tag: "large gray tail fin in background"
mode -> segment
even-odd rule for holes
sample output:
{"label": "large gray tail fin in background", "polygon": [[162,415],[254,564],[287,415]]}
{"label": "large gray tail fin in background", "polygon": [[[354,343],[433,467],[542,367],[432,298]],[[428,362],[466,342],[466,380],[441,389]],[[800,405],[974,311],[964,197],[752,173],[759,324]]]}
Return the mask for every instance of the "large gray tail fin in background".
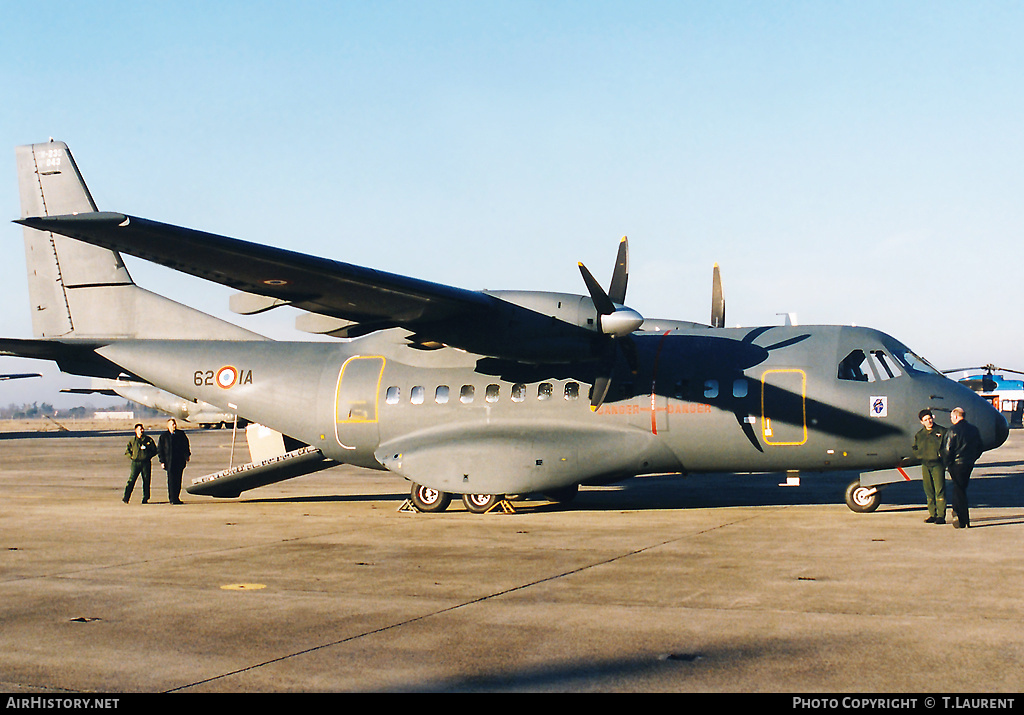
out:
{"label": "large gray tail fin in background", "polygon": [[[36,338],[100,338],[260,340],[264,337],[134,285],[119,253],[54,234],[25,227],[24,232],[33,332]],[[97,208],[66,144],[52,141],[16,148],[21,205],[21,218],[95,212]]]}

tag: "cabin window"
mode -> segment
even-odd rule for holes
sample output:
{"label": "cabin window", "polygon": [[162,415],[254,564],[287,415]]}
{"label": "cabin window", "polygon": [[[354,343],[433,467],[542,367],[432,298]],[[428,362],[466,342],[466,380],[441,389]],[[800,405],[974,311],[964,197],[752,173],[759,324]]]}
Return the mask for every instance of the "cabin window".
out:
{"label": "cabin window", "polygon": [[579,384],[575,382],[567,382],[564,391],[564,398],[567,400],[577,400],[579,396]]}
{"label": "cabin window", "polygon": [[717,380],[705,380],[704,385],[704,391],[703,395],[705,398],[712,399],[717,398],[719,394],[719,384]]}
{"label": "cabin window", "polygon": [[387,389],[386,394],[386,404],[393,405],[398,403],[400,399],[400,388],[396,386],[392,386]]}
{"label": "cabin window", "polygon": [[674,397],[680,400],[684,399],[686,395],[687,386],[687,382],[683,380],[677,380],[674,387]]}
{"label": "cabin window", "polygon": [[748,383],[746,379],[738,379],[733,382],[732,394],[734,398],[745,398],[748,393]]}
{"label": "cabin window", "polygon": [[465,385],[461,387],[460,400],[463,404],[469,404],[473,402],[475,394],[475,389],[473,385]]}
{"label": "cabin window", "polygon": [[512,388],[512,398],[513,402],[523,402],[526,397],[526,385],[522,383],[516,383]]}
{"label": "cabin window", "polygon": [[857,349],[853,351],[845,358],[840,362],[838,369],[838,378],[842,380],[846,380],[862,382],[874,382],[874,377],[868,365],[868,360],[865,354],[862,350]]}
{"label": "cabin window", "polygon": [[411,390],[411,404],[421,404],[424,402],[424,398],[425,392],[424,387],[420,386],[414,386]]}
{"label": "cabin window", "polygon": [[440,404],[446,404],[449,400],[449,395],[450,391],[448,385],[441,385],[436,388],[435,395],[435,403]]}
{"label": "cabin window", "polygon": [[499,397],[499,392],[500,390],[499,385],[491,384],[486,387],[485,394],[485,400],[489,403],[493,403],[498,401]]}
{"label": "cabin window", "polygon": [[538,385],[538,399],[543,401],[544,400],[548,400],[552,397],[553,391],[553,387],[551,383],[544,382]]}

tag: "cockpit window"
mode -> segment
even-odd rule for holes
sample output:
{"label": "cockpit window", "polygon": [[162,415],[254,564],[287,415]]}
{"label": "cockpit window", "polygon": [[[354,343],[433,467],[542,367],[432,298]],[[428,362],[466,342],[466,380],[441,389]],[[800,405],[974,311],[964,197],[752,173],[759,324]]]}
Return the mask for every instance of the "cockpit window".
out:
{"label": "cockpit window", "polygon": [[935,368],[926,360],[905,348],[894,350],[893,354],[897,359],[908,371],[923,374],[941,375],[940,371]]}
{"label": "cockpit window", "polygon": [[871,359],[876,373],[882,381],[901,376],[902,372],[897,365],[895,360],[883,351],[877,349],[871,351]]}
{"label": "cockpit window", "polygon": [[838,370],[838,379],[845,380],[864,382],[874,382],[874,377],[868,365],[868,360],[863,350],[858,349],[853,351],[839,363]]}

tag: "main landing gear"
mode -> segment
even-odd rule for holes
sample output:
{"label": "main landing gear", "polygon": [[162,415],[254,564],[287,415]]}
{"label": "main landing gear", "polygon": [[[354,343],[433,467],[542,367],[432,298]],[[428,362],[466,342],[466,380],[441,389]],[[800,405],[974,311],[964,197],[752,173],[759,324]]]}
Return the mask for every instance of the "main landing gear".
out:
{"label": "main landing gear", "polygon": [[[446,510],[452,501],[452,494],[414,483],[411,491],[410,500],[415,509],[421,512],[431,513],[442,512]],[[505,501],[505,495],[472,494],[462,494],[462,500],[465,508],[472,513],[485,513]]]}
{"label": "main landing gear", "polygon": [[[417,511],[429,513],[443,512],[448,508],[454,495],[425,486],[413,483],[410,498],[403,508],[404,510],[410,503]],[[500,507],[507,512],[511,510],[511,506],[508,502],[504,494],[497,495],[485,494],[462,494],[461,498],[467,511],[480,514],[488,512]],[[572,485],[545,493],[545,497],[560,504],[566,504],[577,496],[579,485]]]}
{"label": "main landing gear", "polygon": [[428,487],[416,484],[413,484],[410,499],[417,510],[428,513],[445,511],[451,503],[451,494]]}

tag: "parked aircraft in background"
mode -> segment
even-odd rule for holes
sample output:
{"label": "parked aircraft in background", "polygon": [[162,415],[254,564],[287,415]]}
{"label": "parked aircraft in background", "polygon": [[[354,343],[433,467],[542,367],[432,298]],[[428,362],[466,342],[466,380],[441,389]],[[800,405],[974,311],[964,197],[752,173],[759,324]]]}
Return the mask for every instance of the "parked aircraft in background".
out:
{"label": "parked aircraft in background", "polygon": [[41,377],[41,375],[37,373],[21,373],[17,374],[4,374],[0,375],[0,381],[16,379],[30,378],[35,377]]}
{"label": "parked aircraft in background", "polygon": [[[959,383],[968,387],[990,402],[994,408],[1002,413],[1011,426],[1020,427],[1024,419],[1024,380],[1007,378],[1003,373],[1011,373],[1017,375],[1024,375],[1022,371],[998,367],[991,364],[985,366],[945,370],[944,374],[970,373],[958,379]],[[985,371],[981,373],[973,372],[979,370]]]}
{"label": "parked aircraft in background", "polygon": [[123,397],[128,400],[163,412],[179,420],[183,420],[207,428],[229,427],[233,425],[246,426],[245,419],[236,422],[236,413],[223,410],[205,402],[191,400],[174,395],[146,383],[130,380],[122,377],[117,379],[101,378],[92,378],[89,387],[64,388],[61,392],[79,394],[100,394]]}
{"label": "parked aircraft in background", "polygon": [[[623,238],[607,291],[582,264],[578,265],[589,294],[466,290],[115,213],[98,212],[65,145],[54,142],[17,149],[36,339],[0,341],[6,354],[54,358],[65,372],[129,374],[170,392],[236,411],[303,444],[256,477],[228,473],[193,485],[188,491],[221,496],[342,462],[401,474],[411,482],[412,500],[421,511],[443,510],[457,494],[471,511],[487,511],[509,494],[541,493],[568,500],[580,484],[607,483],[642,474],[674,472],[857,471],[850,507],[865,510],[877,505],[877,485],[903,479],[919,409],[929,406],[940,414],[962,405],[991,450],[1007,439],[1007,423],[989,403],[941,374],[899,341],[879,331],[851,326],[771,326],[727,329],[717,279],[711,325],[645,318],[625,304],[629,251]],[[275,342],[149,293],[131,283],[119,251],[245,291],[233,307],[247,313],[289,304],[305,311],[301,326],[340,338],[337,342]]]}

